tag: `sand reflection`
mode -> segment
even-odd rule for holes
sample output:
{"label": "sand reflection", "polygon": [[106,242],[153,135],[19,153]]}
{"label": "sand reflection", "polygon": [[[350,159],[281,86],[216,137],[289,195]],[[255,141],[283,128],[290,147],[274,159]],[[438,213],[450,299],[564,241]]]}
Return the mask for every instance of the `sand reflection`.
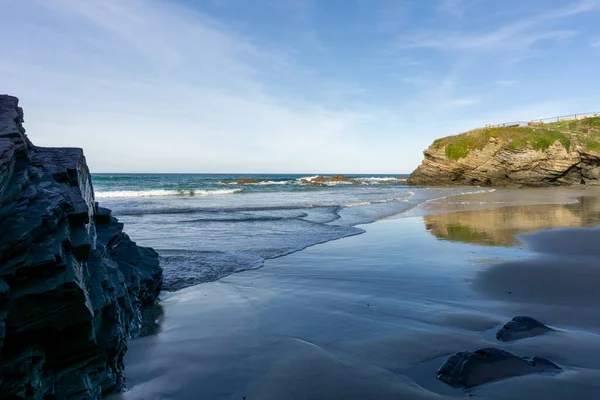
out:
{"label": "sand reflection", "polygon": [[513,206],[480,210],[454,212],[425,216],[424,220],[428,231],[439,239],[490,246],[512,246],[519,243],[515,235],[544,229],[574,227],[591,227],[600,224],[600,195],[590,197],[579,197],[577,203],[567,204],[549,204]]}

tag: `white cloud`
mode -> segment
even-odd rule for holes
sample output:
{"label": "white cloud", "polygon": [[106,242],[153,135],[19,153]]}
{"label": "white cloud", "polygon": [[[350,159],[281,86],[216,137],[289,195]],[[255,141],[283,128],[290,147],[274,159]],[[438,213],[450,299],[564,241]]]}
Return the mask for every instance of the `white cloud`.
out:
{"label": "white cloud", "polygon": [[[581,1],[573,5],[558,9],[541,12],[528,18],[519,20],[486,32],[474,32],[439,30],[416,31],[400,37],[397,43],[398,49],[409,49],[428,48],[449,51],[491,51],[496,52],[527,49],[538,42],[549,39],[558,40],[569,38],[577,34],[575,30],[553,29],[544,28],[547,22],[594,10],[598,6],[598,1]],[[491,15],[489,20],[493,21]],[[447,4],[455,4],[451,2]]]}
{"label": "white cloud", "polygon": [[[374,118],[371,111],[329,108],[317,99],[309,104],[291,96],[274,94],[271,79],[291,84],[304,76],[287,54],[252,42],[225,26],[201,14],[158,1],[76,0],[56,0],[52,2],[38,2],[53,21],[40,25],[36,41],[28,43],[28,56],[7,57],[0,62],[0,69],[10,83],[3,88],[19,96],[28,116],[27,127],[33,141],[40,145],[62,145],[83,147],[93,171],[180,171],[213,172],[342,170],[354,165],[350,160],[362,152],[362,148],[349,138]],[[360,93],[360,87],[347,87],[328,82],[321,96],[340,97]],[[53,57],[55,43],[60,43],[60,57]],[[31,12],[30,7],[23,7],[21,15]],[[367,155],[377,164],[377,154]]]}
{"label": "white cloud", "polygon": [[[425,26],[441,17],[435,7],[428,7],[429,15],[422,16],[414,1],[383,0],[381,10],[371,10],[373,25],[369,27],[368,13],[361,13],[357,31],[344,32],[343,45],[325,35],[320,6],[316,0],[262,1],[260,6],[289,17],[286,35],[274,39],[271,30],[249,25],[246,19],[216,19],[181,3],[158,0],[23,0],[8,2],[3,10],[10,16],[0,26],[0,34],[7,38],[0,60],[1,89],[20,97],[26,113],[28,133],[37,145],[83,146],[93,171],[242,172],[409,172],[420,161],[422,149],[437,135],[446,135],[463,126],[454,120],[480,118],[483,124],[510,119],[510,107],[525,109],[530,98],[511,93],[506,99],[504,86],[515,85],[504,78],[519,77],[518,91],[529,85],[528,93],[544,91],[526,78],[536,71],[513,71],[488,59],[491,51],[503,54],[503,61],[531,56],[534,51],[518,51],[544,40],[567,38],[575,32],[562,29],[559,19],[593,10],[596,2],[578,2],[562,9],[552,10],[480,34],[470,31],[447,31],[437,25],[433,30],[412,32],[400,41],[406,48],[450,49],[447,54],[390,50],[391,39],[408,26]],[[475,12],[469,7],[479,0],[446,1],[447,11]],[[361,33],[364,43],[352,43],[352,35]],[[218,0],[223,7],[234,7],[236,1]],[[383,17],[385,29],[372,31]],[[486,114],[487,107],[497,112],[497,119]],[[564,98],[564,92],[541,95]],[[371,1],[361,0],[363,7],[371,7]]]}

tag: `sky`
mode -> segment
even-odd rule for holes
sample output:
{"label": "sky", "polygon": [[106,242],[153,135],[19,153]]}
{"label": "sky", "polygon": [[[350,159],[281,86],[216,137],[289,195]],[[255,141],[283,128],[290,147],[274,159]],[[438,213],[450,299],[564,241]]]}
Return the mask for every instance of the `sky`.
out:
{"label": "sky", "polygon": [[423,150],[436,138],[491,124],[588,112],[600,112],[600,0],[126,0],[0,0],[0,92],[20,97],[29,138],[39,146],[83,147],[92,172],[299,173],[409,173],[421,162]]}

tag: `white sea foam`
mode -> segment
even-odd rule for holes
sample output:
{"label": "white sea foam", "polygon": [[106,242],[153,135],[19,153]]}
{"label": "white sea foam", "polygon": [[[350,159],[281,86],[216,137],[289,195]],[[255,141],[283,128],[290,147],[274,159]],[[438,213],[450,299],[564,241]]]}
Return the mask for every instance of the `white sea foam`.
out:
{"label": "white sea foam", "polygon": [[357,180],[364,183],[371,183],[392,182],[402,182],[406,181],[406,179],[397,177],[389,176],[391,177],[366,177],[356,178],[356,181]]}
{"label": "white sea foam", "polygon": [[216,196],[234,194],[242,191],[242,189],[229,189],[207,190],[194,189],[180,190],[170,190],[154,189],[156,190],[133,191],[129,190],[117,191],[108,191],[95,193],[95,198],[125,198],[148,197],[171,196]]}
{"label": "white sea foam", "polygon": [[[497,190],[492,188],[490,189],[484,189],[455,193],[443,196],[430,199],[427,200],[422,203],[418,204],[417,207],[420,207],[424,205],[429,203],[446,199],[450,197],[466,195],[481,194],[488,193],[492,193],[496,191]],[[425,188],[428,190],[431,188]]]}
{"label": "white sea foam", "polygon": [[323,182],[321,183],[327,186],[331,186],[346,185],[352,185],[355,183],[343,181],[333,181],[331,182]]}
{"label": "white sea foam", "polygon": [[301,182],[306,181],[310,182],[316,178],[317,178],[321,175],[316,175],[312,176],[298,178],[296,181],[299,183],[303,183]]}
{"label": "white sea foam", "polygon": [[297,182],[295,181],[261,181],[254,183],[238,183],[234,181],[232,182],[220,182],[220,184],[225,185],[256,185],[260,186],[267,185],[280,185],[293,184]]}
{"label": "white sea foam", "polygon": [[363,201],[361,202],[353,202],[345,204],[342,206],[349,207],[356,207],[369,205],[374,203],[376,202]]}
{"label": "white sea foam", "polygon": [[[388,183],[398,183],[405,182],[407,179],[391,176],[387,177],[365,177],[349,178],[351,179],[365,185],[373,184]],[[296,181],[297,183],[302,184],[306,184],[310,183],[317,178],[326,177],[319,175],[310,176],[299,178]],[[326,182],[319,182],[326,186],[349,185],[355,184],[355,182],[341,181],[330,181]]]}
{"label": "white sea foam", "polygon": [[252,185],[282,185],[291,184],[295,181],[264,181],[260,182],[251,184]]}
{"label": "white sea foam", "polygon": [[414,192],[408,191],[403,196],[399,197],[395,197],[383,199],[377,199],[369,201],[360,201],[343,204],[344,207],[356,207],[369,205],[373,204],[377,204],[393,202],[409,202],[411,198],[415,195]]}

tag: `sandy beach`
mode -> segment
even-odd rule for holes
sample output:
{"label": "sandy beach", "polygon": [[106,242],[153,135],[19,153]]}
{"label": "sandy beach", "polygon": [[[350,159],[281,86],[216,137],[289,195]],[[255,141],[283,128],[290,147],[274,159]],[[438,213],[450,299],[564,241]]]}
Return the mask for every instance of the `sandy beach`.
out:
{"label": "sandy beach", "polygon": [[[600,395],[600,299],[599,230],[593,228],[600,222],[600,190],[550,189],[498,190],[492,193],[453,196],[428,202],[392,218],[360,226],[366,233],[314,246],[287,256],[266,261],[263,268],[234,274],[215,282],[201,284],[175,292],[162,292],[160,304],[147,314],[145,335],[130,341],[125,361],[128,391],[112,398],[135,399],[230,399],[240,400],[301,399],[432,399],[473,397],[487,399],[597,399]],[[493,346],[520,356],[540,356],[557,364],[563,371],[557,374],[535,374],[505,379],[467,389],[454,388],[437,379],[437,371],[448,356],[461,351],[470,351]],[[515,316],[532,316],[553,329],[550,333],[507,343],[496,340],[496,331]]]}

